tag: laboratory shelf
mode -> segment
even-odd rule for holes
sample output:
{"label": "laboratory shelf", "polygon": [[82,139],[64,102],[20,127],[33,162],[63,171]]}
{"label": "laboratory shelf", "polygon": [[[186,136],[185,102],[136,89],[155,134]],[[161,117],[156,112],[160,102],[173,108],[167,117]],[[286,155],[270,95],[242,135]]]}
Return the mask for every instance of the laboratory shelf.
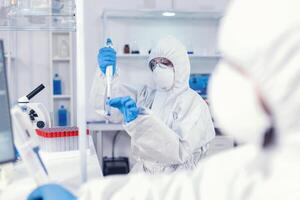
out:
{"label": "laboratory shelf", "polygon": [[219,59],[223,56],[219,55],[190,55],[188,56],[192,59]]}
{"label": "laboratory shelf", "polygon": [[117,58],[127,59],[131,59],[134,58],[132,59],[139,58],[143,59],[144,57],[144,59],[149,57],[149,55],[141,54],[120,54],[116,56],[118,57]]}
{"label": "laboratory shelf", "polygon": [[35,10],[37,11],[26,9],[27,10],[22,9],[24,10],[13,10],[8,13],[8,17],[32,17],[36,16],[37,17],[43,16],[60,17],[71,17],[76,15],[71,13],[66,12],[54,13],[50,12],[49,9],[43,10]]}
{"label": "laboratory shelf", "polygon": [[[148,59],[149,55],[139,54],[121,54],[116,56],[118,57],[116,58],[125,59]],[[199,55],[193,54],[188,56],[190,57],[188,58],[195,59],[220,59],[222,56],[218,54],[212,55]]]}
{"label": "laboratory shelf", "polygon": [[[123,126],[123,124],[117,123],[106,123],[103,121],[87,121],[87,127],[90,131],[123,131],[125,130]],[[220,127],[216,124],[214,124],[215,128],[216,128]],[[113,133],[115,132],[111,132]]]}
{"label": "laboratory shelf", "polygon": [[[74,92],[73,71],[74,67],[73,62],[73,37],[74,33],[70,32],[50,32],[49,35],[50,41],[49,39],[50,55],[50,74],[49,79],[51,91],[50,108],[51,117],[53,121],[53,124],[57,125],[57,112],[61,105],[63,105],[67,108],[68,112],[68,126],[75,126],[76,122],[75,121],[75,114]],[[62,84],[63,88],[63,93],[60,95],[54,95],[54,87],[53,82],[55,74],[58,74]]]}
{"label": "laboratory shelf", "polygon": [[56,99],[70,99],[71,97],[71,95],[53,95],[53,98]]}
{"label": "laboratory shelf", "polygon": [[11,18],[4,22],[1,18],[0,21],[0,31],[47,31],[68,32],[72,32],[76,31],[75,19],[68,19],[53,17],[55,18],[49,17],[36,17],[30,16],[32,17],[17,17]]}
{"label": "laboratory shelf", "polygon": [[[223,14],[224,13],[216,10],[209,10],[194,12],[189,11],[171,10],[146,10],[148,9],[140,10],[119,10],[107,9],[103,11],[102,16],[103,19],[169,19],[167,20],[174,19],[179,19],[200,20],[218,20],[222,18]],[[175,16],[165,16],[162,14],[166,12],[170,12],[175,13]]]}
{"label": "laboratory shelf", "polygon": [[[51,31],[64,32],[66,31],[71,32],[76,31],[75,12],[75,4],[71,0],[67,0],[65,6],[66,8],[55,12],[51,9],[51,5],[45,4],[43,8],[36,9],[29,5],[25,4],[16,5],[4,4],[0,5],[0,31]],[[20,7],[25,5],[28,7]]]}
{"label": "laboratory shelf", "polygon": [[63,32],[67,31],[71,32],[75,31],[75,28],[69,27],[70,28],[65,27],[61,28],[63,27],[57,28],[59,27],[44,27],[22,26],[23,27],[19,26],[0,26],[0,31],[46,31],[44,32],[53,31],[59,31]]}
{"label": "laboratory shelf", "polygon": [[5,54],[4,56],[7,60],[8,58],[14,60],[15,58],[16,57],[10,54]]}
{"label": "laboratory shelf", "polygon": [[124,130],[124,128],[122,124],[116,123],[106,123],[103,121],[87,121],[87,128],[91,131],[113,131]]}
{"label": "laboratory shelf", "polygon": [[69,62],[70,60],[70,58],[53,58],[52,60],[55,62]]}

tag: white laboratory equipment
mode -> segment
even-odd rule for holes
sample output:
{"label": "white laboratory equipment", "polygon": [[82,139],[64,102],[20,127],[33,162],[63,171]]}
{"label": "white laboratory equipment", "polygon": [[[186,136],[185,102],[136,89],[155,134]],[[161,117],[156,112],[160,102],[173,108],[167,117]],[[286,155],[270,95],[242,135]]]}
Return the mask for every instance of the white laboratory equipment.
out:
{"label": "white laboratory equipment", "polygon": [[40,150],[37,136],[34,129],[32,124],[27,115],[19,106],[14,106],[11,111],[12,118],[13,124],[13,128],[15,135],[15,143],[18,150],[25,165],[27,170],[35,180],[38,185],[44,184],[49,182],[48,172],[41,157],[39,153]]}
{"label": "white laboratory equipment", "polygon": [[31,122],[34,126],[36,128],[47,128],[51,127],[51,120],[50,115],[48,111],[44,105],[40,103],[31,103],[30,100],[44,89],[46,87],[42,84],[41,84],[31,92],[29,94],[22,97],[18,99],[18,105],[22,108],[23,112],[27,113],[28,116]]}

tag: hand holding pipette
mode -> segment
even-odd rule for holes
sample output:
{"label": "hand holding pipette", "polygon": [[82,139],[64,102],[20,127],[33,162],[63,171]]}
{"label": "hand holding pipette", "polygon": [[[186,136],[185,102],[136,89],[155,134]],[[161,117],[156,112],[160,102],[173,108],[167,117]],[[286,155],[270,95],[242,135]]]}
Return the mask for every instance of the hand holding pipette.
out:
{"label": "hand holding pipette", "polygon": [[[108,102],[111,98],[111,83],[116,70],[116,52],[113,48],[112,41],[109,37],[106,42],[106,47],[100,49],[99,51],[98,58],[99,66],[103,74],[105,74],[106,80],[106,97],[105,102]],[[111,114],[110,107],[109,105],[105,105],[105,111],[107,116],[110,116]]]}

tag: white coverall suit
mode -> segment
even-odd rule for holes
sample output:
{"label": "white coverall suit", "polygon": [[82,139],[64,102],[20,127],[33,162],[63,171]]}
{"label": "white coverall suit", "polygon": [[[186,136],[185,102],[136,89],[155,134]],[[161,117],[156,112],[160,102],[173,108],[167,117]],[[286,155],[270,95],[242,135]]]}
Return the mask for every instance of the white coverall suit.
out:
{"label": "white coverall suit", "polygon": [[[175,74],[174,87],[168,91],[161,91],[152,89],[147,84],[140,92],[120,82],[118,73],[114,76],[112,86],[112,98],[126,96],[130,96],[137,102],[137,106],[143,111],[136,119],[129,123],[124,125],[125,130],[131,137],[131,141],[132,153],[137,162],[132,171],[143,171],[148,173],[171,172],[180,169],[193,169],[207,150],[209,142],[215,137],[215,132],[210,113],[206,102],[194,91],[189,86],[190,64],[186,49],[180,42],[173,37],[168,37],[161,40],[155,48],[151,52],[149,60],[158,57],[163,57],[168,59],[173,63]],[[90,95],[91,104],[99,115],[104,115],[104,106],[106,87],[105,77],[99,69],[97,69]],[[112,108],[112,116],[108,119],[112,122],[122,122],[122,114],[117,110]]]}

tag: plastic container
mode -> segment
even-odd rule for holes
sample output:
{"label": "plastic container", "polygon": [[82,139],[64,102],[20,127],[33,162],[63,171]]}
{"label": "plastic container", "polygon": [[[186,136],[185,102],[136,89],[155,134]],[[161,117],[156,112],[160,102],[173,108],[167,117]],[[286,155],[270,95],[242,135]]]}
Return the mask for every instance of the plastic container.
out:
{"label": "plastic container", "polygon": [[193,55],[194,53],[193,43],[190,41],[188,41],[187,46],[187,54],[189,55]]}
{"label": "plastic container", "polygon": [[52,0],[51,5],[52,3],[52,13],[56,14],[60,14],[60,13],[64,6],[63,2],[60,0]]}
{"label": "plastic container", "polygon": [[58,74],[57,73],[54,75],[53,84],[53,94],[56,95],[61,95],[62,93],[62,83]]}
{"label": "plastic container", "polygon": [[129,44],[125,44],[124,46],[123,53],[126,54],[130,54],[130,48]]}
{"label": "plastic container", "polygon": [[[37,129],[36,132],[38,136],[40,145],[42,151],[49,152],[58,152],[71,151],[78,150],[79,148],[79,144],[78,140],[79,135],[77,127],[66,127],[62,128],[58,127],[60,128],[55,128]],[[89,144],[89,139],[87,139],[87,147]],[[87,130],[87,135],[89,135],[89,130]]]}
{"label": "plastic container", "polygon": [[189,82],[190,88],[197,92],[200,96],[201,95],[204,99],[207,98],[207,89],[209,77],[209,74],[192,74],[190,77]]}
{"label": "plastic container", "polygon": [[58,126],[67,126],[68,124],[68,112],[66,108],[65,108],[62,104],[58,110]]}
{"label": "plastic container", "polygon": [[132,51],[131,49],[131,54],[140,54],[140,52],[138,46],[137,41],[134,41],[132,45],[132,49],[131,47]]}
{"label": "plastic container", "polygon": [[67,40],[66,39],[62,39],[61,41],[60,48],[60,52],[59,54],[60,58],[64,58],[65,59],[69,57],[69,45]]}

